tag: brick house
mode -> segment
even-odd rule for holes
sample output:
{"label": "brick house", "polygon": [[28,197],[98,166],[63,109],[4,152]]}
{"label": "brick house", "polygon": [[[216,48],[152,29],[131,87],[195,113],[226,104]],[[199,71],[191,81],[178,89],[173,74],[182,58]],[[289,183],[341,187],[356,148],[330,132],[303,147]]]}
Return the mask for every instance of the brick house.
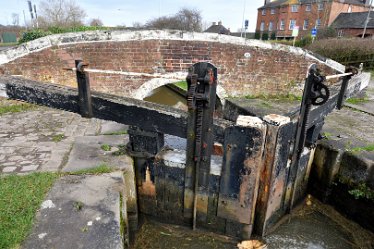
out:
{"label": "brick house", "polygon": [[270,37],[274,37],[282,39],[288,39],[292,38],[292,31],[294,26],[299,26],[299,39],[311,33],[311,29],[314,28],[320,29],[330,26],[340,13],[361,12],[367,11],[369,8],[369,0],[265,0],[264,6],[260,7],[258,10],[258,14],[256,32],[260,33],[261,35],[266,33]]}
{"label": "brick house", "polygon": [[[369,12],[357,12],[355,13],[341,13],[334,21],[331,26],[335,28],[339,37],[362,37],[364,30],[365,25]],[[365,32],[365,37],[370,37],[374,39],[374,12],[371,12],[368,24],[367,23],[367,28]]]}

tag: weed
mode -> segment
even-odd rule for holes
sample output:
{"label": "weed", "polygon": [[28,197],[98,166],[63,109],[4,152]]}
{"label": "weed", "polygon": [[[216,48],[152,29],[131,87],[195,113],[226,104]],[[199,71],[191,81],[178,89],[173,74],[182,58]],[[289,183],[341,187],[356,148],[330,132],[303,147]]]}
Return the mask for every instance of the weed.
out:
{"label": "weed", "polygon": [[19,244],[25,239],[32,226],[36,211],[38,210],[46,194],[54,182],[59,176],[58,174],[50,173],[34,173],[22,176],[17,175],[1,176],[0,179],[0,248],[18,248]]}
{"label": "weed", "polygon": [[123,135],[128,134],[128,131],[127,130],[124,130],[115,132],[104,133],[103,135]]}
{"label": "weed", "polygon": [[327,140],[331,139],[332,135],[331,133],[327,132],[323,132],[322,135],[323,138]]}
{"label": "weed", "polygon": [[271,95],[267,95],[263,94],[261,95],[248,95],[244,97],[247,99],[257,99],[272,100],[289,101],[301,101],[303,97],[292,94],[287,94]]}
{"label": "weed", "polygon": [[2,105],[0,107],[0,115],[8,113],[13,113],[22,112],[34,109],[36,108],[36,106],[31,104],[25,103],[16,103],[18,104]]}
{"label": "weed", "polygon": [[118,148],[118,150],[112,153],[112,155],[117,156],[125,155],[126,153],[126,146],[124,145],[119,145]]}
{"label": "weed", "polygon": [[81,211],[84,205],[82,202],[78,201],[75,201],[73,205],[76,211]]}
{"label": "weed", "polygon": [[349,194],[353,195],[355,199],[365,199],[374,200],[374,190],[373,190],[370,188],[364,183],[361,183],[357,186],[358,187],[348,191]]}
{"label": "weed", "polygon": [[83,169],[78,171],[73,172],[69,172],[70,175],[78,175],[89,174],[96,175],[105,173],[109,173],[113,171],[114,169],[114,168],[107,165],[107,164],[104,163],[94,168],[87,169]]}
{"label": "weed", "polygon": [[64,134],[57,134],[52,137],[52,141],[57,143],[58,142],[62,141],[65,137]]}
{"label": "weed", "polygon": [[364,98],[350,98],[346,100],[346,103],[353,104],[358,104],[368,102],[369,100],[367,96],[362,97]]}
{"label": "weed", "polygon": [[111,151],[112,146],[111,146],[107,144],[102,144],[101,147],[102,150],[107,151]]}
{"label": "weed", "polygon": [[349,149],[353,152],[360,152],[365,151],[370,152],[374,151],[374,144],[370,144],[365,146],[360,147],[356,147]]}

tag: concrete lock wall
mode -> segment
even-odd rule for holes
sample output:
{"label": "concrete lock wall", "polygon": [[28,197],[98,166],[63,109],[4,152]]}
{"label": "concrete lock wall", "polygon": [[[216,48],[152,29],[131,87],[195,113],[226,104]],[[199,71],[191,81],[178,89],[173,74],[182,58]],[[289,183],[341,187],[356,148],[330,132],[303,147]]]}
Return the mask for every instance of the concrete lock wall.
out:
{"label": "concrete lock wall", "polygon": [[308,66],[312,63],[318,63],[326,73],[331,73],[336,70],[343,71],[344,67],[334,61],[322,58],[318,59],[312,54],[302,49],[278,44],[272,44],[254,40],[246,40],[236,37],[216,34],[200,33],[185,33],[178,31],[94,31],[90,32],[53,35],[35,40],[6,51],[0,52],[0,73],[11,75],[21,75],[26,78],[46,82],[51,82],[69,86],[76,86],[75,72],[64,70],[64,68],[74,68],[74,59],[82,59],[89,63],[89,67],[97,69],[123,71],[133,73],[143,73],[154,74],[154,78],[132,75],[100,74],[90,74],[91,85],[94,90],[142,99],[149,91],[162,85],[184,79],[188,68],[193,64],[199,61],[209,61],[218,67],[219,82],[218,96],[221,98],[227,96],[239,96],[263,94],[275,95],[291,93],[300,94]]}

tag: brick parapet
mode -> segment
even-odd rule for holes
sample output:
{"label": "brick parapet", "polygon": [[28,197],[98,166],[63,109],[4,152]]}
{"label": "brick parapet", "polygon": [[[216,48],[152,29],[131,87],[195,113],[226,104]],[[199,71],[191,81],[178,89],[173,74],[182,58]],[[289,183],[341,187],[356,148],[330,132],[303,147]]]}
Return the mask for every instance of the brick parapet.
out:
{"label": "brick parapet", "polygon": [[[245,41],[241,38],[215,34],[195,33],[184,33],[177,31],[97,31],[56,35],[41,38],[9,50],[0,53],[0,67],[5,74],[14,75],[21,75],[26,78],[42,81],[58,83],[75,87],[76,81],[74,72],[63,69],[74,66],[74,60],[79,58],[88,62],[90,68],[154,74],[168,74],[178,72],[187,72],[188,67],[199,61],[210,61],[218,67],[219,78],[220,84],[228,96],[242,96],[247,95],[300,93],[307,68],[312,63],[320,63],[328,72],[340,71],[344,70],[344,66],[331,60],[318,59],[312,54],[305,50],[278,44],[272,44],[254,40]],[[131,76],[95,73],[90,75],[92,89],[131,97],[149,78],[142,76]]]}

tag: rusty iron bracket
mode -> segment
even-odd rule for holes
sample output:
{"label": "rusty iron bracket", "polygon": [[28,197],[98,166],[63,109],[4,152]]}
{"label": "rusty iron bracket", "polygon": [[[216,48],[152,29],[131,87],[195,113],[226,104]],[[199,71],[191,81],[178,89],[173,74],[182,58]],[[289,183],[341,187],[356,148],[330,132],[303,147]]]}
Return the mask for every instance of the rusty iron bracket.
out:
{"label": "rusty iron bracket", "polygon": [[304,149],[307,137],[307,133],[309,126],[309,117],[310,111],[312,106],[323,105],[329,98],[330,94],[329,90],[327,86],[323,84],[327,77],[321,75],[320,70],[318,69],[316,64],[312,64],[309,68],[304,88],[303,95],[301,103],[299,116],[296,129],[296,133],[294,141],[293,150],[291,157],[291,163],[287,183],[287,193],[285,202],[286,206],[286,211],[289,212],[292,210],[295,200],[295,191],[299,162]]}
{"label": "rusty iron bracket", "polygon": [[343,79],[339,94],[336,107],[339,111],[343,107],[345,96],[346,91],[348,86],[349,81],[352,77],[360,72],[360,70],[352,66],[350,66],[346,68],[345,73],[352,73],[349,75],[347,75],[343,77]]}
{"label": "rusty iron bracket", "polygon": [[209,185],[210,159],[213,145],[213,114],[215,106],[217,78],[217,68],[211,64],[206,62],[195,63],[190,69],[186,79],[188,86],[187,102],[189,111],[188,122],[187,149],[186,182],[186,188],[193,189],[193,196],[192,225],[193,229],[196,229],[197,206],[199,192],[207,192]]}

